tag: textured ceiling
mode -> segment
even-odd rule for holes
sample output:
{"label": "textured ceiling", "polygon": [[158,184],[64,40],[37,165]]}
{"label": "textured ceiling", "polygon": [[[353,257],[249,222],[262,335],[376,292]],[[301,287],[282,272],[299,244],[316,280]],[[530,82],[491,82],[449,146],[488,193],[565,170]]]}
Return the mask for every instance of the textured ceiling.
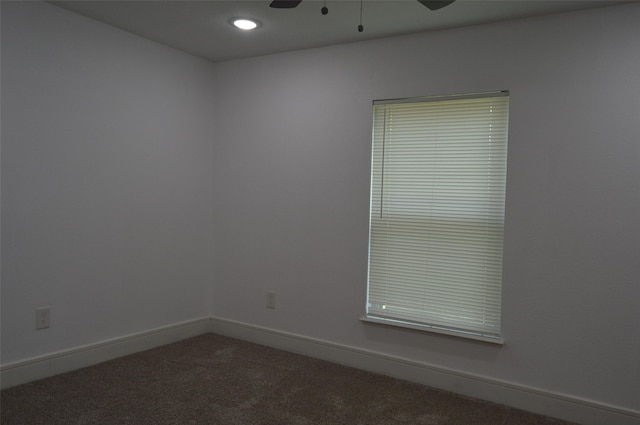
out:
{"label": "textured ceiling", "polygon": [[[53,4],[214,62],[390,36],[486,23],[616,4],[621,2],[610,0],[601,1],[563,0],[501,0],[495,1],[473,0],[459,0],[441,10],[431,11],[415,0],[364,0],[362,4],[362,22],[365,30],[361,33],[356,30],[360,20],[361,4],[359,0],[327,0],[328,14],[323,16],[320,11],[325,1],[305,0],[294,9],[270,9],[268,0],[248,1],[181,0],[177,1],[134,0],[108,1],[89,0],[79,1],[51,1]],[[234,17],[247,17],[257,19],[263,24],[260,28],[251,32],[243,32],[231,26],[229,20]]]}

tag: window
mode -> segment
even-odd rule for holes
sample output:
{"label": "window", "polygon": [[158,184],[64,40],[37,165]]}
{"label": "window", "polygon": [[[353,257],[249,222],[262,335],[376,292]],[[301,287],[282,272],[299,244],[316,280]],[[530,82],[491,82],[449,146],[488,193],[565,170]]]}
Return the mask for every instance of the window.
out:
{"label": "window", "polygon": [[368,289],[366,314],[363,320],[434,331],[500,343],[503,230],[506,176],[508,115],[509,98],[508,91],[468,95],[410,99],[374,102]]}

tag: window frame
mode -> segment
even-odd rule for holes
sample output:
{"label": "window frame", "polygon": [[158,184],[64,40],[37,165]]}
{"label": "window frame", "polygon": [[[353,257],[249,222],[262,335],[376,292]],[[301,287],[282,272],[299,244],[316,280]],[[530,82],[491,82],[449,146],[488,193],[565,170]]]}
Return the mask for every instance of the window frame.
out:
{"label": "window frame", "polygon": [[[502,265],[504,237],[504,210],[506,194],[506,153],[508,145],[509,100],[510,94],[508,90],[503,91],[440,96],[377,100],[373,102],[374,114],[373,118],[372,153],[372,170],[370,196],[369,248],[368,259],[367,294],[365,314],[360,317],[363,322],[367,322],[456,336],[498,344],[504,344],[502,333],[502,274]],[[506,109],[503,119],[507,121],[503,129],[505,133],[503,142],[504,158],[502,192],[502,210],[500,218],[500,230],[499,293],[497,297],[499,305],[497,324],[498,329],[487,333],[462,326],[454,326],[449,323],[444,325],[433,322],[415,321],[402,316],[384,315],[377,313],[370,312],[371,302],[372,247],[374,212],[374,202],[375,204],[374,193],[375,178],[381,177],[374,174],[376,165],[375,149],[376,137],[375,133],[376,127],[380,123],[376,121],[376,108],[382,105],[399,105],[407,103],[415,103],[440,102],[454,100],[470,100],[500,97],[506,97]],[[385,164],[384,153],[381,160],[383,169]],[[380,190],[384,192],[384,183],[380,183]],[[385,114],[384,121],[387,126],[387,118]],[[378,213],[382,215],[382,205]],[[384,179],[384,170],[381,179]],[[383,128],[384,132],[388,131]]]}

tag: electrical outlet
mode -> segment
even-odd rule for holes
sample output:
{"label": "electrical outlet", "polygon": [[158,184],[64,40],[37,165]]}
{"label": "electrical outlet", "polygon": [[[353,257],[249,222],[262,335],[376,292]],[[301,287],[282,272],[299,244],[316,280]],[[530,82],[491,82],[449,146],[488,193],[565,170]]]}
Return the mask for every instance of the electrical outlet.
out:
{"label": "electrical outlet", "polygon": [[50,327],[50,317],[51,307],[42,307],[36,309],[36,330],[45,329]]}
{"label": "electrical outlet", "polygon": [[271,309],[275,309],[276,307],[276,292],[274,291],[267,291],[266,300],[266,308]]}

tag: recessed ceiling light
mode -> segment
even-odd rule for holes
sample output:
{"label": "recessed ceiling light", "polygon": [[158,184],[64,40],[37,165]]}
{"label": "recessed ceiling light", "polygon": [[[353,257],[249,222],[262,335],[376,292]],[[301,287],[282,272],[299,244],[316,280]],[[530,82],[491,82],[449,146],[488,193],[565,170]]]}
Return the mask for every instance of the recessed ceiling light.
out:
{"label": "recessed ceiling light", "polygon": [[236,27],[243,30],[252,30],[258,27],[260,25],[259,21],[242,18],[235,18],[231,20],[231,23]]}

